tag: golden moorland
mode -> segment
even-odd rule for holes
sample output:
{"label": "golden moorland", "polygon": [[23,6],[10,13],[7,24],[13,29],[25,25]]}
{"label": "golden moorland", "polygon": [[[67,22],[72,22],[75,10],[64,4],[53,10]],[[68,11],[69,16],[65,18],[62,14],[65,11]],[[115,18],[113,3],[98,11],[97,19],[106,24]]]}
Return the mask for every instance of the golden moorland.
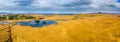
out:
{"label": "golden moorland", "polygon": [[[2,30],[0,30],[0,42],[3,42],[7,40],[6,38],[10,38],[9,37],[10,34],[12,38],[12,42],[120,42],[120,15],[118,14],[83,14],[67,15],[56,15],[58,14],[50,15],[34,15],[30,14],[32,15],[27,15],[25,16],[30,16],[35,17],[35,19],[41,18],[45,18],[42,20],[53,20],[57,22],[57,24],[47,25],[49,26],[37,27],[26,26],[14,25],[9,24],[3,25],[4,24],[0,25],[0,29],[4,29],[5,27],[7,28],[8,26],[8,29]],[[27,19],[13,20],[7,20],[9,19],[3,21],[11,22],[15,24],[15,22],[20,21],[28,21],[31,19]],[[9,32],[11,29],[11,35]]]}

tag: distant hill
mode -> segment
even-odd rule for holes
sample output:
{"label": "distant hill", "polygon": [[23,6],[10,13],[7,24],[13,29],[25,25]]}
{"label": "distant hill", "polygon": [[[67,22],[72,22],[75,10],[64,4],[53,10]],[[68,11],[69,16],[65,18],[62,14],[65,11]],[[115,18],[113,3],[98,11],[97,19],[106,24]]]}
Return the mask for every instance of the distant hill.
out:
{"label": "distant hill", "polygon": [[0,14],[11,14],[13,13],[5,12],[0,12]]}
{"label": "distant hill", "polygon": [[114,13],[110,12],[112,13],[104,12],[94,12],[92,13],[87,13],[90,14],[120,14],[120,13],[116,13],[112,12]]}
{"label": "distant hill", "polygon": [[[11,13],[11,12],[0,12],[0,14],[45,14],[45,15],[58,14],[60,15],[61,14],[61,15],[68,15],[68,14],[70,15],[71,14],[72,15],[72,14],[82,14],[82,13]],[[87,13],[87,14],[120,14],[120,13],[110,12],[109,13],[108,12],[90,12],[90,13]],[[84,14],[84,13],[83,13]],[[86,13],[85,13],[86,14]]]}

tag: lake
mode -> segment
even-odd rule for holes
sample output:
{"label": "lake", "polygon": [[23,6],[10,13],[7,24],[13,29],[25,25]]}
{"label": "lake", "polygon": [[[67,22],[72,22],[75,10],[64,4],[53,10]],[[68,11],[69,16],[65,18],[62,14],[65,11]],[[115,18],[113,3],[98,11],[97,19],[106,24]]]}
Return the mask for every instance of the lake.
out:
{"label": "lake", "polygon": [[32,20],[28,22],[17,22],[18,25],[26,26],[39,27],[45,26],[53,24],[57,24],[55,21],[51,20],[38,20],[38,23],[35,22],[35,20]]}

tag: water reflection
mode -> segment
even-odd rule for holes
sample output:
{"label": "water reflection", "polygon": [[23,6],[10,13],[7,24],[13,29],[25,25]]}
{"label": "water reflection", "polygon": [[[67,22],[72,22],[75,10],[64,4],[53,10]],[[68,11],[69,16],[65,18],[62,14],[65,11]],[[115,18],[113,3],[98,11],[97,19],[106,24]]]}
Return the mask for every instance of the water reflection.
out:
{"label": "water reflection", "polygon": [[51,20],[38,20],[38,23],[35,22],[35,20],[31,20],[33,21],[25,22],[17,22],[17,24],[24,26],[29,26],[36,27],[40,27],[53,24],[57,24],[55,21]]}

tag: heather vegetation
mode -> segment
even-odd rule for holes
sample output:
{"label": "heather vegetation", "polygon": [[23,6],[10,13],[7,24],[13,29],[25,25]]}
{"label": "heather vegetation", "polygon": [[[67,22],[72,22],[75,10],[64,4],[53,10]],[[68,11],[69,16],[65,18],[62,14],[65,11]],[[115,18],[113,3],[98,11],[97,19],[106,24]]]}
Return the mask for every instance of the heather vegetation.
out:
{"label": "heather vegetation", "polygon": [[34,19],[36,18],[32,16],[20,15],[1,15],[0,18],[0,20],[16,20],[29,19]]}
{"label": "heather vegetation", "polygon": [[35,22],[39,23],[37,22],[39,22],[36,18],[44,20],[53,20],[57,22],[57,24],[53,24],[40,27],[36,27],[26,26],[16,25],[12,26],[11,30],[12,36],[12,41],[15,42],[120,42],[120,17],[119,17],[120,15],[116,14],[79,14],[75,15],[48,15],[50,16],[44,15],[32,15],[32,18],[33,16],[36,20]]}

